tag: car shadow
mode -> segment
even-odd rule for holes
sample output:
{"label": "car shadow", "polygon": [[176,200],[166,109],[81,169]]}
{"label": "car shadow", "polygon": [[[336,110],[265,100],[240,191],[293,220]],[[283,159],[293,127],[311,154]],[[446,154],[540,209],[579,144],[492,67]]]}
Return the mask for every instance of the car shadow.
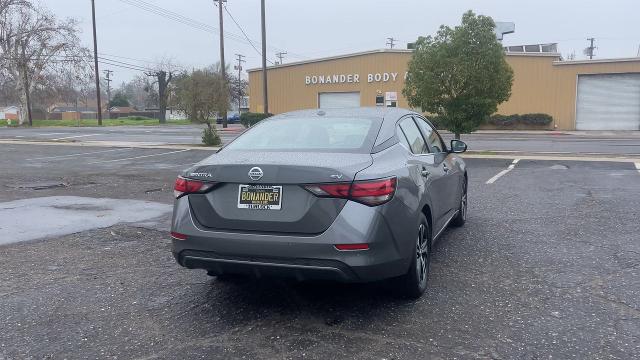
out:
{"label": "car shadow", "polygon": [[[211,278],[208,282],[210,286],[205,297],[216,303],[212,309],[230,308],[242,310],[241,319],[258,319],[266,316],[283,315],[292,320],[314,318],[315,322],[330,326],[338,325],[344,322],[357,322],[360,326],[377,322],[390,316],[387,309],[402,306],[413,307],[419,300],[404,299],[394,287],[393,280],[389,280],[363,284],[348,284],[320,281],[309,281],[299,282],[291,280],[272,278],[253,279],[245,278],[229,282]],[[237,313],[224,311],[214,311],[211,315],[226,323],[237,323],[239,319]]]}

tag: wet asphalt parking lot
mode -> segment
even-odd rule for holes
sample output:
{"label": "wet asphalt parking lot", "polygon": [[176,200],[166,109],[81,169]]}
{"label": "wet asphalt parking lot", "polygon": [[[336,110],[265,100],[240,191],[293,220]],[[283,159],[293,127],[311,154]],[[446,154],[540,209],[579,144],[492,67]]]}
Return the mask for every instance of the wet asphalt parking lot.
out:
{"label": "wet asphalt parking lot", "polygon": [[[542,358],[603,358],[628,359],[640,356],[640,175],[633,163],[519,160],[468,159],[470,179],[470,216],[465,228],[447,230],[434,249],[429,290],[419,301],[409,301],[396,297],[390,282],[356,285],[268,280],[228,283],[209,277],[202,271],[185,270],[175,263],[169,249],[169,213],[144,222],[120,223],[33,241],[0,245],[0,359],[128,358],[151,359],[244,358],[248,359],[349,358],[378,359],[451,358],[537,359]],[[172,202],[172,184],[179,170],[209,155],[211,151],[2,144],[0,160],[0,205],[58,196],[146,201],[167,206]],[[0,230],[5,238],[20,227],[36,227],[44,219],[23,217],[19,206],[4,206],[0,211],[8,228]],[[486,184],[513,164],[512,170]],[[100,207],[75,209],[101,211]]]}

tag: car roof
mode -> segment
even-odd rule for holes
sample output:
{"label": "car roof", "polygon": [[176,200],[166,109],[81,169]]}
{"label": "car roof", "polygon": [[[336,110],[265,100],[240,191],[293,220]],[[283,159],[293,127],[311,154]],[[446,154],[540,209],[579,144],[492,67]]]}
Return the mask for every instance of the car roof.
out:
{"label": "car roof", "polygon": [[299,117],[347,117],[345,118],[354,117],[367,118],[390,119],[396,120],[401,117],[412,112],[413,111],[401,108],[373,107],[361,107],[357,108],[324,109],[314,109],[293,111],[277,115],[272,118],[276,118]]}
{"label": "car roof", "polygon": [[372,118],[381,120],[381,126],[379,132],[373,145],[374,149],[380,145],[388,141],[395,136],[397,120],[407,115],[418,114],[414,111],[402,108],[374,107],[360,107],[358,108],[322,109],[314,109],[294,111],[281,114],[272,117],[268,120],[274,120],[286,118],[304,117],[307,118],[350,118]]}

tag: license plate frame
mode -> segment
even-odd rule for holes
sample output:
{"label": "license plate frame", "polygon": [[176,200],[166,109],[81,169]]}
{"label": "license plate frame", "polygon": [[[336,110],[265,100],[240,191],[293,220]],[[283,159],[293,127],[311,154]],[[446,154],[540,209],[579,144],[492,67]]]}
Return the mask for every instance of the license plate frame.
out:
{"label": "license plate frame", "polygon": [[283,186],[279,185],[246,184],[245,184],[240,184],[238,188],[238,199],[237,206],[239,209],[260,210],[281,210],[282,208]]}

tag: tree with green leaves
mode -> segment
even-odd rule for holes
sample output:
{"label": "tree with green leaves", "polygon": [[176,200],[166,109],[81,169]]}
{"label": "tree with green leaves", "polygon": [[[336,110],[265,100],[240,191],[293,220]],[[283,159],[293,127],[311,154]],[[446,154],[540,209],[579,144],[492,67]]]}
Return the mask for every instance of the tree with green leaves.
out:
{"label": "tree with green leaves", "polygon": [[124,92],[120,91],[116,91],[111,100],[109,103],[109,108],[114,107],[129,107],[130,103],[127,96]]}
{"label": "tree with green leaves", "polygon": [[442,24],[436,35],[419,38],[415,45],[415,51],[409,63],[407,77],[403,93],[411,106],[438,117],[438,123],[455,134],[456,139],[460,139],[460,134],[474,132],[492,114],[497,111],[497,106],[510,98],[514,73],[506,61],[504,51],[494,32],[495,24],[492,18],[468,12],[463,15],[461,25],[451,28]]}
{"label": "tree with green leaves", "polygon": [[216,132],[215,123],[218,114],[223,114],[228,110],[229,102],[229,96],[228,85],[220,72],[213,69],[194,70],[191,74],[186,74],[179,76],[175,83],[175,104],[177,108],[184,112],[191,121],[206,124],[207,126],[203,133],[203,142],[207,145],[220,145],[220,139]]}

